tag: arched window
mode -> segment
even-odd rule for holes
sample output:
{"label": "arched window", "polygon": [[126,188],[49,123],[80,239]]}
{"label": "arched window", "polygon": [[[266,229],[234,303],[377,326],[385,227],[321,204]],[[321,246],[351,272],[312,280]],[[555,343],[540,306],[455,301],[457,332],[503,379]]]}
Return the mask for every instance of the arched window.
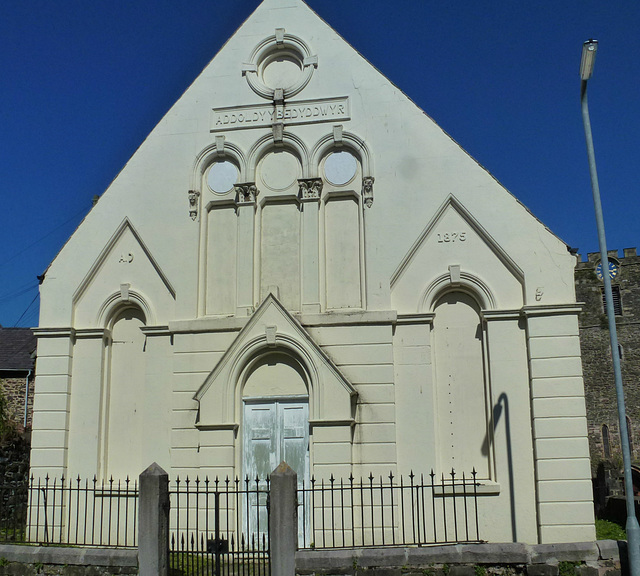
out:
{"label": "arched window", "polygon": [[141,453],[141,439],[144,432],[143,420],[144,394],[146,375],[146,361],[144,351],[145,337],[140,329],[146,324],[145,316],[138,307],[127,307],[116,312],[111,322],[111,339],[108,349],[108,367],[106,391],[104,402],[105,408],[104,477],[113,476],[114,480],[135,477],[143,468]]}
{"label": "arched window", "polygon": [[604,458],[610,458],[611,456],[610,443],[609,430],[608,426],[604,423],[601,430],[603,446]]}
{"label": "arched window", "polygon": [[298,197],[299,187],[299,180],[303,175],[303,164],[296,150],[287,147],[280,149],[270,149],[260,159],[256,168],[256,185],[259,192],[256,211],[256,230],[259,247],[258,259],[259,263],[259,298],[261,302],[271,291],[277,293],[279,299],[288,310],[301,310],[301,290],[303,243],[302,232],[302,211]]}
{"label": "arched window", "polygon": [[475,299],[463,291],[452,291],[446,293],[437,300],[434,310],[433,337],[436,384],[436,413],[440,472],[448,472],[453,468],[459,473],[469,473],[475,467],[479,478],[490,478],[490,434],[487,415],[487,403],[488,399],[485,369],[484,336],[479,307]]}
{"label": "arched window", "polygon": [[322,247],[324,251],[325,271],[326,307],[332,309],[360,308],[364,306],[363,280],[364,258],[362,228],[363,184],[361,161],[348,150],[336,149],[331,151],[322,160],[320,168],[324,181],[322,210],[325,233]]}

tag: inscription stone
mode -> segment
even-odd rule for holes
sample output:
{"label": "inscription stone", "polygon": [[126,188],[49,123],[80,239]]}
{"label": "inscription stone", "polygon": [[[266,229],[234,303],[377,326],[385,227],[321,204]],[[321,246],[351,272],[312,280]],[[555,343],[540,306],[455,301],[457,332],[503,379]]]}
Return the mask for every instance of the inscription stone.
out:
{"label": "inscription stone", "polygon": [[348,97],[291,102],[275,108],[272,104],[219,108],[212,110],[211,125],[211,132],[248,128],[270,127],[274,122],[282,122],[286,125],[291,125],[322,122],[331,122],[350,119],[350,110]]}

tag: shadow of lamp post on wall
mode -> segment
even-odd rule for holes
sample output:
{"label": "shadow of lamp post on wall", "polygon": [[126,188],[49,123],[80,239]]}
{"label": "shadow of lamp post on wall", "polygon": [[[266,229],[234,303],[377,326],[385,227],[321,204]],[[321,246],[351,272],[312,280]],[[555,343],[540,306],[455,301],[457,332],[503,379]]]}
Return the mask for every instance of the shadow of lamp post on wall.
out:
{"label": "shadow of lamp post on wall", "polygon": [[482,445],[482,454],[488,457],[490,450],[490,445],[496,433],[501,416],[504,410],[506,448],[507,450],[507,462],[509,481],[509,495],[510,503],[512,536],[513,542],[517,542],[517,533],[515,488],[511,439],[511,429],[510,422],[509,403],[507,394],[503,392],[499,397],[493,408],[491,423],[491,431],[488,430]]}
{"label": "shadow of lamp post on wall", "polygon": [[502,405],[504,405],[505,421],[505,432],[507,452],[507,459],[509,482],[509,487],[512,533],[513,541],[517,542],[517,535],[515,487],[513,467],[513,461],[511,441],[511,432],[508,396],[503,392],[499,397],[493,411],[493,416],[494,430],[496,429],[502,412]]}
{"label": "shadow of lamp post on wall", "polygon": [[636,518],[629,443],[620,361],[615,318],[604,225],[590,121],[587,96],[587,84],[592,75],[598,43],[592,39],[584,42],[580,67],[581,85],[581,100],[582,116],[584,127],[596,220],[604,284],[606,308],[610,337],[617,403],[624,469],[624,479],[627,514],[626,528],[628,540],[628,553],[631,576],[640,576],[640,527]]}

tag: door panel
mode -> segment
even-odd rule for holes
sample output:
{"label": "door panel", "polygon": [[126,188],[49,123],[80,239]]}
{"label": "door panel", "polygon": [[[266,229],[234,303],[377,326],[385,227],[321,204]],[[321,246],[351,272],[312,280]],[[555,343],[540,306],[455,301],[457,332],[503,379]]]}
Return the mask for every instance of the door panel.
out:
{"label": "door panel", "polygon": [[275,462],[276,456],[275,444],[278,439],[273,435],[276,427],[276,406],[272,403],[266,404],[245,404],[245,474],[249,476],[249,480],[254,480],[257,476],[260,480],[264,480],[276,466]]}
{"label": "door panel", "polygon": [[302,484],[308,474],[308,403],[298,404],[279,404],[279,421],[282,422],[281,443],[280,453],[282,457],[278,462],[283,460],[288,463],[291,468],[295,470],[298,476],[298,486]]}
{"label": "door panel", "polygon": [[[245,401],[244,412],[244,440],[243,444],[244,454],[244,474],[254,481],[257,476],[261,481],[260,486],[266,490],[265,478],[284,460],[297,474],[299,487],[308,482],[309,474],[309,448],[308,401],[289,401],[282,399],[265,401]],[[267,518],[263,500],[266,496],[266,492],[258,499],[255,493],[249,496],[250,509],[247,519],[247,532],[258,531],[260,540],[267,534]],[[299,516],[299,535],[303,535],[306,520]],[[250,486],[255,487],[255,482],[251,482]]]}

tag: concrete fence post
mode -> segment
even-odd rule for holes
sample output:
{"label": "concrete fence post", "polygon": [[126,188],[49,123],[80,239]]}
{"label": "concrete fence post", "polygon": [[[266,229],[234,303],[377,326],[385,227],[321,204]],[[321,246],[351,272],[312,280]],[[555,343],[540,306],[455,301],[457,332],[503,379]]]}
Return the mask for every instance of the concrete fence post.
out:
{"label": "concrete fence post", "polygon": [[272,473],[270,477],[269,516],[269,527],[271,576],[295,576],[295,555],[297,548],[298,531],[297,510],[297,473],[283,461]]}
{"label": "concrete fence post", "polygon": [[138,529],[138,554],[139,576],[168,576],[169,560],[169,488],[168,474],[156,463],[154,463],[139,475],[139,506]]}

